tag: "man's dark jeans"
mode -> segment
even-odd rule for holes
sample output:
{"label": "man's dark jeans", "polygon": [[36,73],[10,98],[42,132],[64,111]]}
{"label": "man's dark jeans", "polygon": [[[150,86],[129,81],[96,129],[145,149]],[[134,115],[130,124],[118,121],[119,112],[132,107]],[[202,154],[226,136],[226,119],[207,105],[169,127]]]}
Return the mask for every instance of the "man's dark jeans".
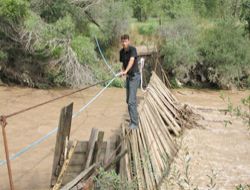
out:
{"label": "man's dark jeans", "polygon": [[130,117],[131,123],[136,125],[137,127],[138,125],[138,120],[137,103],[136,95],[137,93],[137,89],[140,85],[140,79],[141,81],[140,73],[134,73],[134,75],[132,76],[127,76],[126,81],[126,101],[128,105],[128,109]]}

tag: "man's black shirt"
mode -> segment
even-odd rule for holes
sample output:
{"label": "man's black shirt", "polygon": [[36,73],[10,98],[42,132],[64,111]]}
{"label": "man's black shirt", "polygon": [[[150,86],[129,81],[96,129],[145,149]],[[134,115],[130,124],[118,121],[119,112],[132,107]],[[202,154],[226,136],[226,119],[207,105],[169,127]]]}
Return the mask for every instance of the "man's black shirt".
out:
{"label": "man's black shirt", "polygon": [[130,58],[132,57],[136,58],[134,59],[134,63],[133,65],[130,69],[127,74],[129,75],[133,75],[134,73],[139,72],[138,64],[137,51],[135,47],[131,46],[130,45],[126,51],[123,47],[120,51],[120,62],[124,63],[123,64],[123,68],[126,69],[128,65]]}

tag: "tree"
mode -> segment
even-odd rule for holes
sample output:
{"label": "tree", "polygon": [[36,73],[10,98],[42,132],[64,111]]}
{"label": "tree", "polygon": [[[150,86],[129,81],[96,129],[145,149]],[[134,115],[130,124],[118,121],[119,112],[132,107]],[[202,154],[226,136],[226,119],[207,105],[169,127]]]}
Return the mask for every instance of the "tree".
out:
{"label": "tree", "polygon": [[240,17],[241,19],[246,21],[247,23],[246,28],[249,34],[250,37],[250,0],[244,0],[244,1],[241,5],[242,10],[241,13]]}

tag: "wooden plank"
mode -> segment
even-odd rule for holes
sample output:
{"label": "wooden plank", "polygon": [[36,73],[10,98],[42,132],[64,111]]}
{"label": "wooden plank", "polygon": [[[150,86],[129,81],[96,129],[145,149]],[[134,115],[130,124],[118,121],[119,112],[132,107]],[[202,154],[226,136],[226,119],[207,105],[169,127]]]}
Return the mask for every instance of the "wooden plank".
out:
{"label": "wooden plank", "polygon": [[[173,131],[177,131],[175,132],[178,137],[179,132],[181,131],[181,127],[180,127],[175,118],[178,116],[176,115],[172,115],[174,114],[170,112],[167,106],[171,106],[169,105],[167,105],[159,99],[159,98],[155,93],[151,92],[150,93],[152,96],[153,101],[150,102],[154,102],[156,103],[157,101],[157,106],[159,110],[163,110],[162,111],[163,116],[165,116],[169,119],[166,119],[166,121],[170,120],[169,121],[168,123],[170,127],[171,127]],[[152,97],[150,96],[149,96],[148,100]]]}
{"label": "wooden plank", "polygon": [[63,187],[62,186],[61,190],[68,190],[75,186],[78,183],[82,180],[86,178],[95,170],[96,166],[96,164],[94,164],[92,165],[85,170],[80,173],[77,177],[68,183]]}
{"label": "wooden plank", "polygon": [[[154,121],[156,129],[155,131],[162,131],[158,134],[162,137],[163,137],[161,142],[164,148],[167,152],[170,157],[171,157],[175,154],[177,150],[175,145],[174,144],[173,140],[168,130],[163,130],[167,128],[162,126],[165,126],[165,124],[161,117],[159,112],[157,110],[157,106],[153,104],[153,98],[151,101],[152,103],[149,102],[150,98],[147,100],[148,104],[145,107],[147,111],[147,106],[148,108],[148,112],[152,111],[149,113],[149,117],[151,117],[151,120]],[[166,140],[167,142],[163,141]],[[160,127],[161,126],[163,127]]]}
{"label": "wooden plank", "polygon": [[134,148],[135,162],[136,166],[137,178],[139,190],[144,190],[146,188],[145,185],[145,177],[142,170],[142,161],[138,146],[139,140],[137,138],[137,131],[139,130],[133,130],[132,133],[132,147]]}
{"label": "wooden plank", "polygon": [[111,145],[111,141],[109,138],[107,141],[106,152],[105,153],[104,164],[107,164],[110,158],[110,155],[111,151],[110,153]]}
{"label": "wooden plank", "polygon": [[98,160],[99,161],[101,166],[105,165],[104,164],[105,155],[107,146],[107,142],[102,142],[101,147],[101,149]]}
{"label": "wooden plank", "polygon": [[79,153],[75,153],[71,161],[70,165],[73,166],[77,166],[75,165],[79,166],[79,168],[83,169],[83,165],[86,163],[87,155],[85,153],[81,153],[77,152]]}
{"label": "wooden plank", "polygon": [[[151,124],[150,126],[152,130],[151,130],[153,135],[157,142],[158,147],[161,158],[167,154],[167,155],[171,155],[171,150],[170,150],[168,142],[167,143],[164,135],[161,131],[161,129],[164,125],[162,123],[158,123],[160,122],[158,121],[162,119],[158,117],[153,113],[157,111],[155,110],[151,107],[148,106],[150,105],[146,105],[145,108],[145,112],[147,113],[147,117],[148,117]],[[171,143],[170,145],[172,145]]]}
{"label": "wooden plank", "polygon": [[149,124],[147,118],[147,117],[145,114],[144,110],[141,110],[141,111],[140,115],[142,124],[144,129],[143,132],[144,130],[145,141],[150,152],[149,151],[152,160],[151,165],[152,163],[153,172],[156,182],[157,184],[159,180],[159,175],[161,172],[161,159],[159,153],[157,149],[157,145],[156,141],[153,136],[150,127],[148,126]]}
{"label": "wooden plank", "polygon": [[102,161],[100,159],[100,155],[102,150],[102,146],[104,135],[104,131],[100,131],[98,135],[98,136],[94,152],[95,152],[93,160],[94,160],[94,163]]}
{"label": "wooden plank", "polygon": [[[122,141],[120,140],[122,140],[120,135],[117,135],[117,138],[115,144],[115,148],[116,150],[115,155],[117,155],[121,152],[122,146]],[[120,166],[120,162],[117,162],[115,168],[116,173],[119,173]]]}
{"label": "wooden plank", "polygon": [[[125,166],[125,157],[124,157],[120,160],[119,167],[119,175],[121,176],[121,180],[124,181],[126,180],[126,176],[125,171],[126,173]],[[125,146],[123,138],[123,133],[122,131],[123,129],[121,129],[121,133],[120,138],[122,140],[121,143],[121,150],[122,152],[125,148]],[[122,128],[122,126],[120,127]]]}
{"label": "wooden plank", "polygon": [[70,161],[74,153],[76,145],[77,145],[77,141],[75,141],[72,146],[70,150],[69,149],[69,153],[67,159],[65,160],[59,175],[57,179],[57,181],[55,185],[53,186],[53,190],[58,190],[61,186],[63,179],[63,178],[67,171],[69,164]]}
{"label": "wooden plank", "polygon": [[[124,160],[124,166],[125,164],[124,168],[125,166],[126,176],[129,183],[132,179],[131,174],[132,176],[131,167],[131,163],[129,157],[129,156],[127,153],[122,160]],[[129,142],[126,138],[125,140],[126,133],[125,124],[125,120],[122,124],[122,135],[124,147],[122,150],[122,151],[126,149],[127,149],[129,154],[131,153],[129,145]]]}
{"label": "wooden plank", "polygon": [[60,116],[59,124],[57,134],[55,147],[53,163],[52,170],[51,182],[50,183],[51,187],[54,185],[60,172],[62,163],[63,163],[64,159],[65,151],[64,153],[66,146],[65,142],[66,138],[68,141],[70,136],[71,123],[72,119],[73,103],[72,103],[67,106],[63,108],[62,108]]}
{"label": "wooden plank", "polygon": [[[139,117],[140,123],[141,126],[139,126],[141,138],[142,138],[142,143],[144,148],[147,152],[146,153],[148,157],[146,161],[147,163],[148,175],[150,176],[150,180],[152,184],[152,188],[151,187],[149,183],[149,188],[152,189],[156,189],[156,179],[154,173],[154,172],[158,172],[157,168],[156,170],[156,160],[155,155],[152,150],[152,141],[149,145],[147,133],[145,125],[143,125],[143,121],[144,119],[142,118],[144,114],[144,112],[141,112]],[[145,172],[147,172],[146,170]]]}
{"label": "wooden plank", "polygon": [[112,159],[116,156],[117,150],[115,153],[116,146],[117,136],[116,134],[114,135],[107,140],[107,146],[105,155],[105,159],[104,164],[106,164]]}
{"label": "wooden plank", "polygon": [[149,153],[147,149],[147,147],[143,146],[144,137],[143,136],[142,128],[141,123],[139,118],[139,130],[135,131],[137,132],[137,137],[139,146],[139,151],[142,163],[142,168],[144,175],[145,180],[144,181],[145,185],[145,189],[153,189],[154,185],[153,184],[153,176],[151,175],[152,173],[150,162],[151,161],[149,157]]}
{"label": "wooden plank", "polygon": [[77,146],[75,150],[75,153],[85,153],[86,154],[87,153],[88,145],[88,141],[79,141]]}
{"label": "wooden plank", "polygon": [[125,156],[127,154],[127,150],[123,150],[125,151],[121,151],[115,158],[110,160],[104,167],[104,169],[105,171],[109,169],[114,166],[117,162],[119,162],[121,158]]}
{"label": "wooden plank", "polygon": [[88,147],[87,158],[86,163],[84,168],[87,169],[90,165],[92,161],[93,157],[93,156],[95,145],[98,135],[99,132],[98,129],[94,128],[93,127],[89,141]]}

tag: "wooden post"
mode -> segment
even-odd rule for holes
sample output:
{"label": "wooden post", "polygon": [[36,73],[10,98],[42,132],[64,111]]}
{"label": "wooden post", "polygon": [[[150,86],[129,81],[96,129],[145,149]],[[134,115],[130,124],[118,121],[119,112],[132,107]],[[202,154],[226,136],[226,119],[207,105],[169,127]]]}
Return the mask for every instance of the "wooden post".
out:
{"label": "wooden post", "polygon": [[4,148],[6,157],[7,166],[9,179],[10,189],[13,190],[14,190],[14,185],[12,176],[12,172],[11,167],[9,155],[8,144],[7,137],[6,133],[5,128],[7,124],[6,119],[6,117],[2,116],[0,118],[0,123],[2,127],[2,132],[4,144]]}
{"label": "wooden post", "polygon": [[94,128],[93,127],[91,134],[88,144],[87,158],[86,163],[84,168],[87,169],[89,167],[90,167],[93,157],[94,150],[96,141],[98,137],[99,131],[98,129]]}
{"label": "wooden post", "polygon": [[63,108],[62,109],[61,111],[59,124],[57,133],[55,149],[54,153],[54,157],[52,169],[51,186],[51,187],[54,186],[60,173],[61,168],[64,160],[65,150],[66,143],[65,140],[67,139],[68,142],[70,135],[71,123],[72,119],[73,103],[72,103],[67,106]]}
{"label": "wooden post", "polygon": [[73,155],[75,152],[75,151],[78,141],[74,141],[74,142],[69,151],[69,155],[68,156],[64,162],[62,168],[58,177],[57,180],[56,184],[53,186],[53,190],[59,190],[61,186],[63,181],[63,177],[64,177],[69,167],[70,162],[72,159]]}

